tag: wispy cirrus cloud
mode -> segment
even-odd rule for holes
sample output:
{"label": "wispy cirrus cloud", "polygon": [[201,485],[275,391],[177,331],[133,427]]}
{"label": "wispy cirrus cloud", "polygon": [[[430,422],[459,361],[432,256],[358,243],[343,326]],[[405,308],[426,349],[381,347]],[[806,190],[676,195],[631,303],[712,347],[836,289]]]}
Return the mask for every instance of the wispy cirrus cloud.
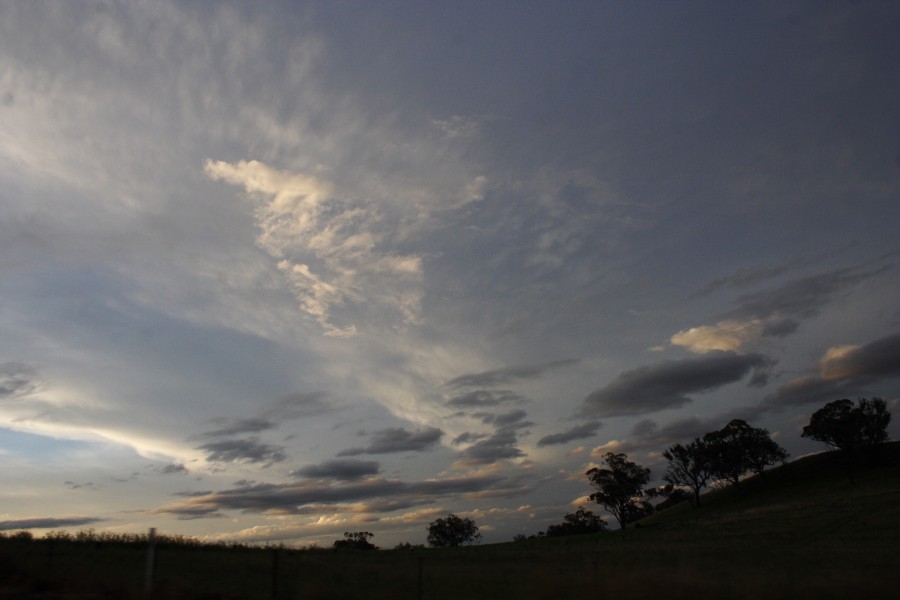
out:
{"label": "wispy cirrus cloud", "polygon": [[400,254],[385,246],[385,234],[379,211],[363,202],[340,199],[334,185],[319,175],[280,171],[255,160],[232,163],[208,160],[204,171],[212,179],[243,187],[256,202],[254,214],[259,232],[255,243],[271,256],[286,279],[299,304],[300,309],[319,324],[328,336],[345,337],[356,335],[358,329],[353,321],[338,324],[333,309],[346,304],[381,303],[398,312],[406,323],[417,322],[419,318],[422,270],[421,257],[410,254]]}

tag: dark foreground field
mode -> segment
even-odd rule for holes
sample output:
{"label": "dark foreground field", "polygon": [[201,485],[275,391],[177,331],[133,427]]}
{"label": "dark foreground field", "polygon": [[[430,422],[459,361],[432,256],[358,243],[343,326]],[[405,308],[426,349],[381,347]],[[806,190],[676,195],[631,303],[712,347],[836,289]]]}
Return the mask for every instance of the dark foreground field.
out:
{"label": "dark foreground field", "polygon": [[[756,478],[743,482],[740,496],[730,489],[708,493],[700,510],[682,504],[643,521],[640,527],[611,533],[452,549],[341,552],[211,548],[159,545],[152,598],[411,599],[516,599],[759,598],[896,598],[900,592],[900,443],[887,444],[881,465],[857,470],[852,484],[843,463],[833,454],[810,457],[771,471],[767,485]],[[0,598],[142,598],[146,559],[146,546],[0,539]]]}

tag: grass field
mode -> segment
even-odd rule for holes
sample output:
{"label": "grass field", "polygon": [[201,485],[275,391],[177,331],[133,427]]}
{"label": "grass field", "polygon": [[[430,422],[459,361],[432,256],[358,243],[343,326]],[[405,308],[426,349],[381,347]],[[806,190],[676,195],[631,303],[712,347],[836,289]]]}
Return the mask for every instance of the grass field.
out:
{"label": "grass field", "polygon": [[[886,444],[882,464],[855,471],[853,484],[839,456],[832,454],[809,457],[770,471],[767,484],[756,477],[743,482],[740,496],[733,488],[709,492],[698,510],[685,503],[643,520],[639,527],[604,534],[531,540],[466,548],[341,552],[159,545],[152,598],[411,599],[520,599],[757,598],[896,598],[900,587],[900,443]],[[0,598],[142,598],[146,556],[146,546],[0,539]]]}

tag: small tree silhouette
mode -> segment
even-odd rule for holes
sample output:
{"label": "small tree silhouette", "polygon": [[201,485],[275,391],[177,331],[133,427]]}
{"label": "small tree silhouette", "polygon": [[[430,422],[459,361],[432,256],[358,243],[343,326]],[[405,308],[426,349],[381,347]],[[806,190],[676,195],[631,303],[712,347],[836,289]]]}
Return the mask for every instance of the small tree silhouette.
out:
{"label": "small tree silhouette", "polygon": [[440,518],[429,524],[427,528],[428,534],[427,540],[429,545],[433,547],[448,547],[477,544],[481,539],[481,535],[478,531],[478,527],[472,519],[459,517],[452,513],[445,518]]}
{"label": "small tree silhouette", "polygon": [[608,469],[593,468],[586,472],[592,486],[599,490],[590,495],[590,499],[599,504],[616,518],[621,528],[625,527],[627,523],[642,517],[647,513],[647,506],[643,499],[643,487],[649,480],[651,470],[628,460],[625,454],[608,453],[603,457]]}

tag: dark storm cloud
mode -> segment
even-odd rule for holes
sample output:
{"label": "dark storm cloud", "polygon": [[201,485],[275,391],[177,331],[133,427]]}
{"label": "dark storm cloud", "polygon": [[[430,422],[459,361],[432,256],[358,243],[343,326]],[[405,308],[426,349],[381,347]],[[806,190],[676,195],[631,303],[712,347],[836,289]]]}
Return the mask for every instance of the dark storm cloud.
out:
{"label": "dark storm cloud", "polygon": [[269,465],[286,460],[287,456],[283,452],[284,448],[280,446],[275,446],[259,442],[257,439],[237,439],[233,440],[220,440],[199,446],[198,449],[206,451],[208,460],[216,462],[243,463],[263,463]]}
{"label": "dark storm cloud", "polygon": [[580,411],[583,415],[602,416],[635,415],[679,407],[691,402],[692,398],[688,395],[710,391],[743,379],[748,373],[753,372],[757,375],[774,364],[772,360],[761,354],[742,355],[732,352],[712,352],[699,357],[665,362],[623,372],[610,384],[586,396]]}
{"label": "dark storm cloud", "polygon": [[445,386],[452,388],[477,387],[478,388],[505,385],[518,380],[538,378],[548,371],[558,368],[578,364],[579,359],[567,359],[536,365],[515,366],[473,374],[464,375],[448,381]]}
{"label": "dark storm cloud", "polygon": [[589,438],[594,436],[603,424],[595,420],[580,425],[576,426],[562,432],[545,436],[536,442],[538,447],[563,444],[576,440]]}
{"label": "dark storm cloud", "polygon": [[107,519],[92,517],[81,517],[61,518],[48,517],[44,518],[35,518],[15,520],[0,521],[0,531],[31,529],[49,529],[62,527],[81,526],[105,521]]}
{"label": "dark storm cloud", "polygon": [[360,448],[353,448],[339,452],[337,456],[354,456],[362,454],[383,454],[413,451],[425,451],[437,445],[444,432],[437,428],[427,427],[414,431],[410,431],[400,428],[387,428],[374,433],[368,446]]}
{"label": "dark storm cloud", "polygon": [[155,514],[171,514],[179,517],[196,518],[206,516],[219,516],[219,510],[235,510],[253,513],[284,514],[305,514],[311,505],[323,507],[360,502],[375,503],[382,509],[394,510],[411,506],[431,503],[439,498],[461,495],[465,496],[490,492],[500,495],[512,495],[520,493],[519,486],[514,486],[503,477],[485,476],[411,482],[374,478],[359,482],[337,484],[314,480],[284,484],[262,484],[239,487],[190,498],[150,511]]}
{"label": "dark storm cloud", "polygon": [[7,362],[0,365],[0,400],[24,396],[33,393],[38,388],[38,375],[36,370],[32,367],[26,364],[17,362]]}
{"label": "dark storm cloud", "polygon": [[900,378],[900,332],[874,341],[831,358],[826,358],[820,366],[821,373],[815,375],[796,379],[782,386],[773,394],[766,398],[760,408],[764,410],[775,410],[785,407],[801,405],[814,402],[823,402],[841,398],[861,396],[875,384],[888,379]]}
{"label": "dark storm cloud", "polygon": [[293,471],[291,475],[309,478],[322,479],[335,479],[345,481],[358,479],[372,475],[377,475],[380,469],[378,461],[366,461],[347,459],[339,459],[324,462],[316,465],[312,465]]}
{"label": "dark storm cloud", "polygon": [[755,318],[763,319],[792,317],[794,320],[784,320],[771,331],[773,335],[785,335],[792,325],[796,330],[795,319],[808,319],[814,316],[840,293],[848,290],[864,280],[877,276],[893,267],[889,265],[874,270],[859,272],[853,269],[842,269],[790,281],[774,289],[742,295],[737,300],[737,307],[723,315],[727,318],[738,318],[742,319]]}
{"label": "dark storm cloud", "polygon": [[452,398],[447,402],[447,406],[458,408],[480,408],[491,407],[509,403],[518,404],[526,402],[526,398],[509,390],[477,390]]}

